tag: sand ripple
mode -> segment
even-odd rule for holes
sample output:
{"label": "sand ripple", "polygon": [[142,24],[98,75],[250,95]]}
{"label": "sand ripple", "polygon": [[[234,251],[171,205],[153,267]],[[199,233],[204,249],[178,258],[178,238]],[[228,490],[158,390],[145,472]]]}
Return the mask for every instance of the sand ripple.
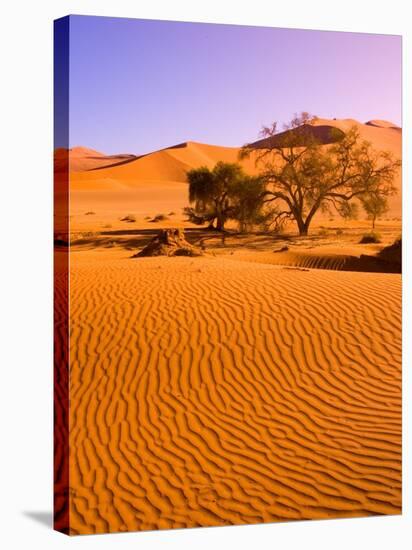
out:
{"label": "sand ripple", "polygon": [[95,259],[81,252],[72,254],[71,295],[71,406],[70,521],[72,534],[266,522],[301,519],[396,514],[401,511],[401,279],[399,275],[293,270],[268,265],[213,259],[104,259],[97,251]]}

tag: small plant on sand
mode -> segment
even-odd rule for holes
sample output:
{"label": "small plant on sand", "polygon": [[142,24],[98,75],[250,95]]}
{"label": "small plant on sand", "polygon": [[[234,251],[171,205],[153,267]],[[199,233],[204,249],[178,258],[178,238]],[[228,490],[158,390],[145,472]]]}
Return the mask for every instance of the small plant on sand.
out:
{"label": "small plant on sand", "polygon": [[144,220],[149,220],[152,218],[150,216],[146,216],[145,215]]}
{"label": "small plant on sand", "polygon": [[172,216],[177,214],[173,211],[171,211],[171,213],[170,211],[168,215],[171,216]]}
{"label": "small plant on sand", "polygon": [[87,215],[94,215],[97,214],[93,211],[88,211],[84,214]]}
{"label": "small plant on sand", "polygon": [[155,216],[154,216],[152,220],[150,221],[153,223],[155,223],[168,220],[169,218],[164,214],[159,214]]}
{"label": "small plant on sand", "polygon": [[127,223],[134,223],[136,222],[136,218],[133,214],[128,214],[119,220]]}
{"label": "small plant on sand", "polygon": [[369,232],[371,233],[364,234],[359,242],[361,243],[359,244],[376,244],[381,242],[381,236],[379,233],[375,232]]}

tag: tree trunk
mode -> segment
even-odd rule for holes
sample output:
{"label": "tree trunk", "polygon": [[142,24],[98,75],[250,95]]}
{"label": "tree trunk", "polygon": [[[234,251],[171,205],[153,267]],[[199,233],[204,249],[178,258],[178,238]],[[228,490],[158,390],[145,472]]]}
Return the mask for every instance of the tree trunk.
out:
{"label": "tree trunk", "polygon": [[295,216],[295,220],[298,227],[299,233],[300,236],[304,236],[307,235],[308,231],[308,226],[306,226],[306,224],[301,216]]}
{"label": "tree trunk", "polygon": [[217,219],[217,223],[216,228],[218,231],[223,231],[224,229],[224,220],[222,216],[220,214]]}
{"label": "tree trunk", "polygon": [[309,227],[314,216],[318,210],[320,206],[320,201],[317,201],[312,207],[312,208],[306,218],[305,222],[303,222],[303,229],[301,233],[300,231],[300,235],[302,235],[307,236],[309,231]]}
{"label": "tree trunk", "polygon": [[216,220],[217,220],[216,224],[216,228],[219,232],[224,230],[224,217],[221,203],[216,198],[215,202],[216,210]]}

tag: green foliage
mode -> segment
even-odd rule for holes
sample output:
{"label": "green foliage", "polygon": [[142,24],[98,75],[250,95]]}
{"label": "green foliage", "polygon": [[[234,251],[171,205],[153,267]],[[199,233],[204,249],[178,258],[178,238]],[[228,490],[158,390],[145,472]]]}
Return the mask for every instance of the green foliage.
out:
{"label": "green foliage", "polygon": [[262,211],[262,196],[265,190],[265,184],[261,178],[248,176],[244,176],[233,183],[231,190],[231,196],[233,208],[231,216],[239,222],[239,231],[246,232],[254,225],[261,224],[264,218]]}
{"label": "green foliage", "polygon": [[376,191],[374,192],[368,193],[361,197],[361,203],[366,213],[367,213],[368,219],[372,221],[372,229],[376,228],[375,227],[376,220],[388,211],[388,201],[385,195]]}
{"label": "green foliage", "polygon": [[184,207],[183,212],[186,216],[188,221],[197,225],[203,225],[208,222],[212,226],[214,221],[216,217],[214,211],[209,212],[205,212],[199,213],[195,208],[191,207]]}
{"label": "green foliage", "polygon": [[374,150],[368,142],[360,139],[358,130],[354,127],[344,134],[339,130],[331,144],[325,146],[315,136],[315,131],[309,131],[315,120],[307,112],[293,118],[282,134],[278,134],[276,123],[262,131],[263,140],[243,147],[241,153],[242,159],[253,153],[262,179],[266,182],[265,202],[274,202],[277,208],[276,223],[281,223],[289,219],[294,220],[301,235],[306,235],[314,217],[319,211],[330,212],[334,210],[343,217],[350,218],[357,214],[356,199],[361,200],[370,196],[389,197],[395,193],[393,181],[400,164],[389,152],[379,152]]}
{"label": "green foliage", "polygon": [[227,219],[234,219],[238,221],[241,230],[245,230],[256,218],[262,205],[262,195],[264,191],[264,183],[260,178],[247,176],[239,164],[218,162],[212,170],[206,167],[191,170],[186,174],[189,185],[189,201],[193,206],[183,209],[189,221],[198,225],[208,222],[211,228],[216,219],[216,229],[223,230]]}

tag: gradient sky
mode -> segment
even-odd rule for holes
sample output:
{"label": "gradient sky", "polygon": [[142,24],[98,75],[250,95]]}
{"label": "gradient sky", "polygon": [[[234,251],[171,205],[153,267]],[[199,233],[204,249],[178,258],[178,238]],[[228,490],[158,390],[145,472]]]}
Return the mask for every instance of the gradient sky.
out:
{"label": "gradient sky", "polygon": [[296,30],[271,28],[154,21],[116,18],[70,16],[70,146],[83,145],[107,153],[144,153],[189,140],[228,146],[239,146],[257,137],[261,126],[276,121],[287,122],[295,112],[306,111],[324,118],[353,118],[362,121],[379,118],[401,125],[401,38],[397,36]]}

